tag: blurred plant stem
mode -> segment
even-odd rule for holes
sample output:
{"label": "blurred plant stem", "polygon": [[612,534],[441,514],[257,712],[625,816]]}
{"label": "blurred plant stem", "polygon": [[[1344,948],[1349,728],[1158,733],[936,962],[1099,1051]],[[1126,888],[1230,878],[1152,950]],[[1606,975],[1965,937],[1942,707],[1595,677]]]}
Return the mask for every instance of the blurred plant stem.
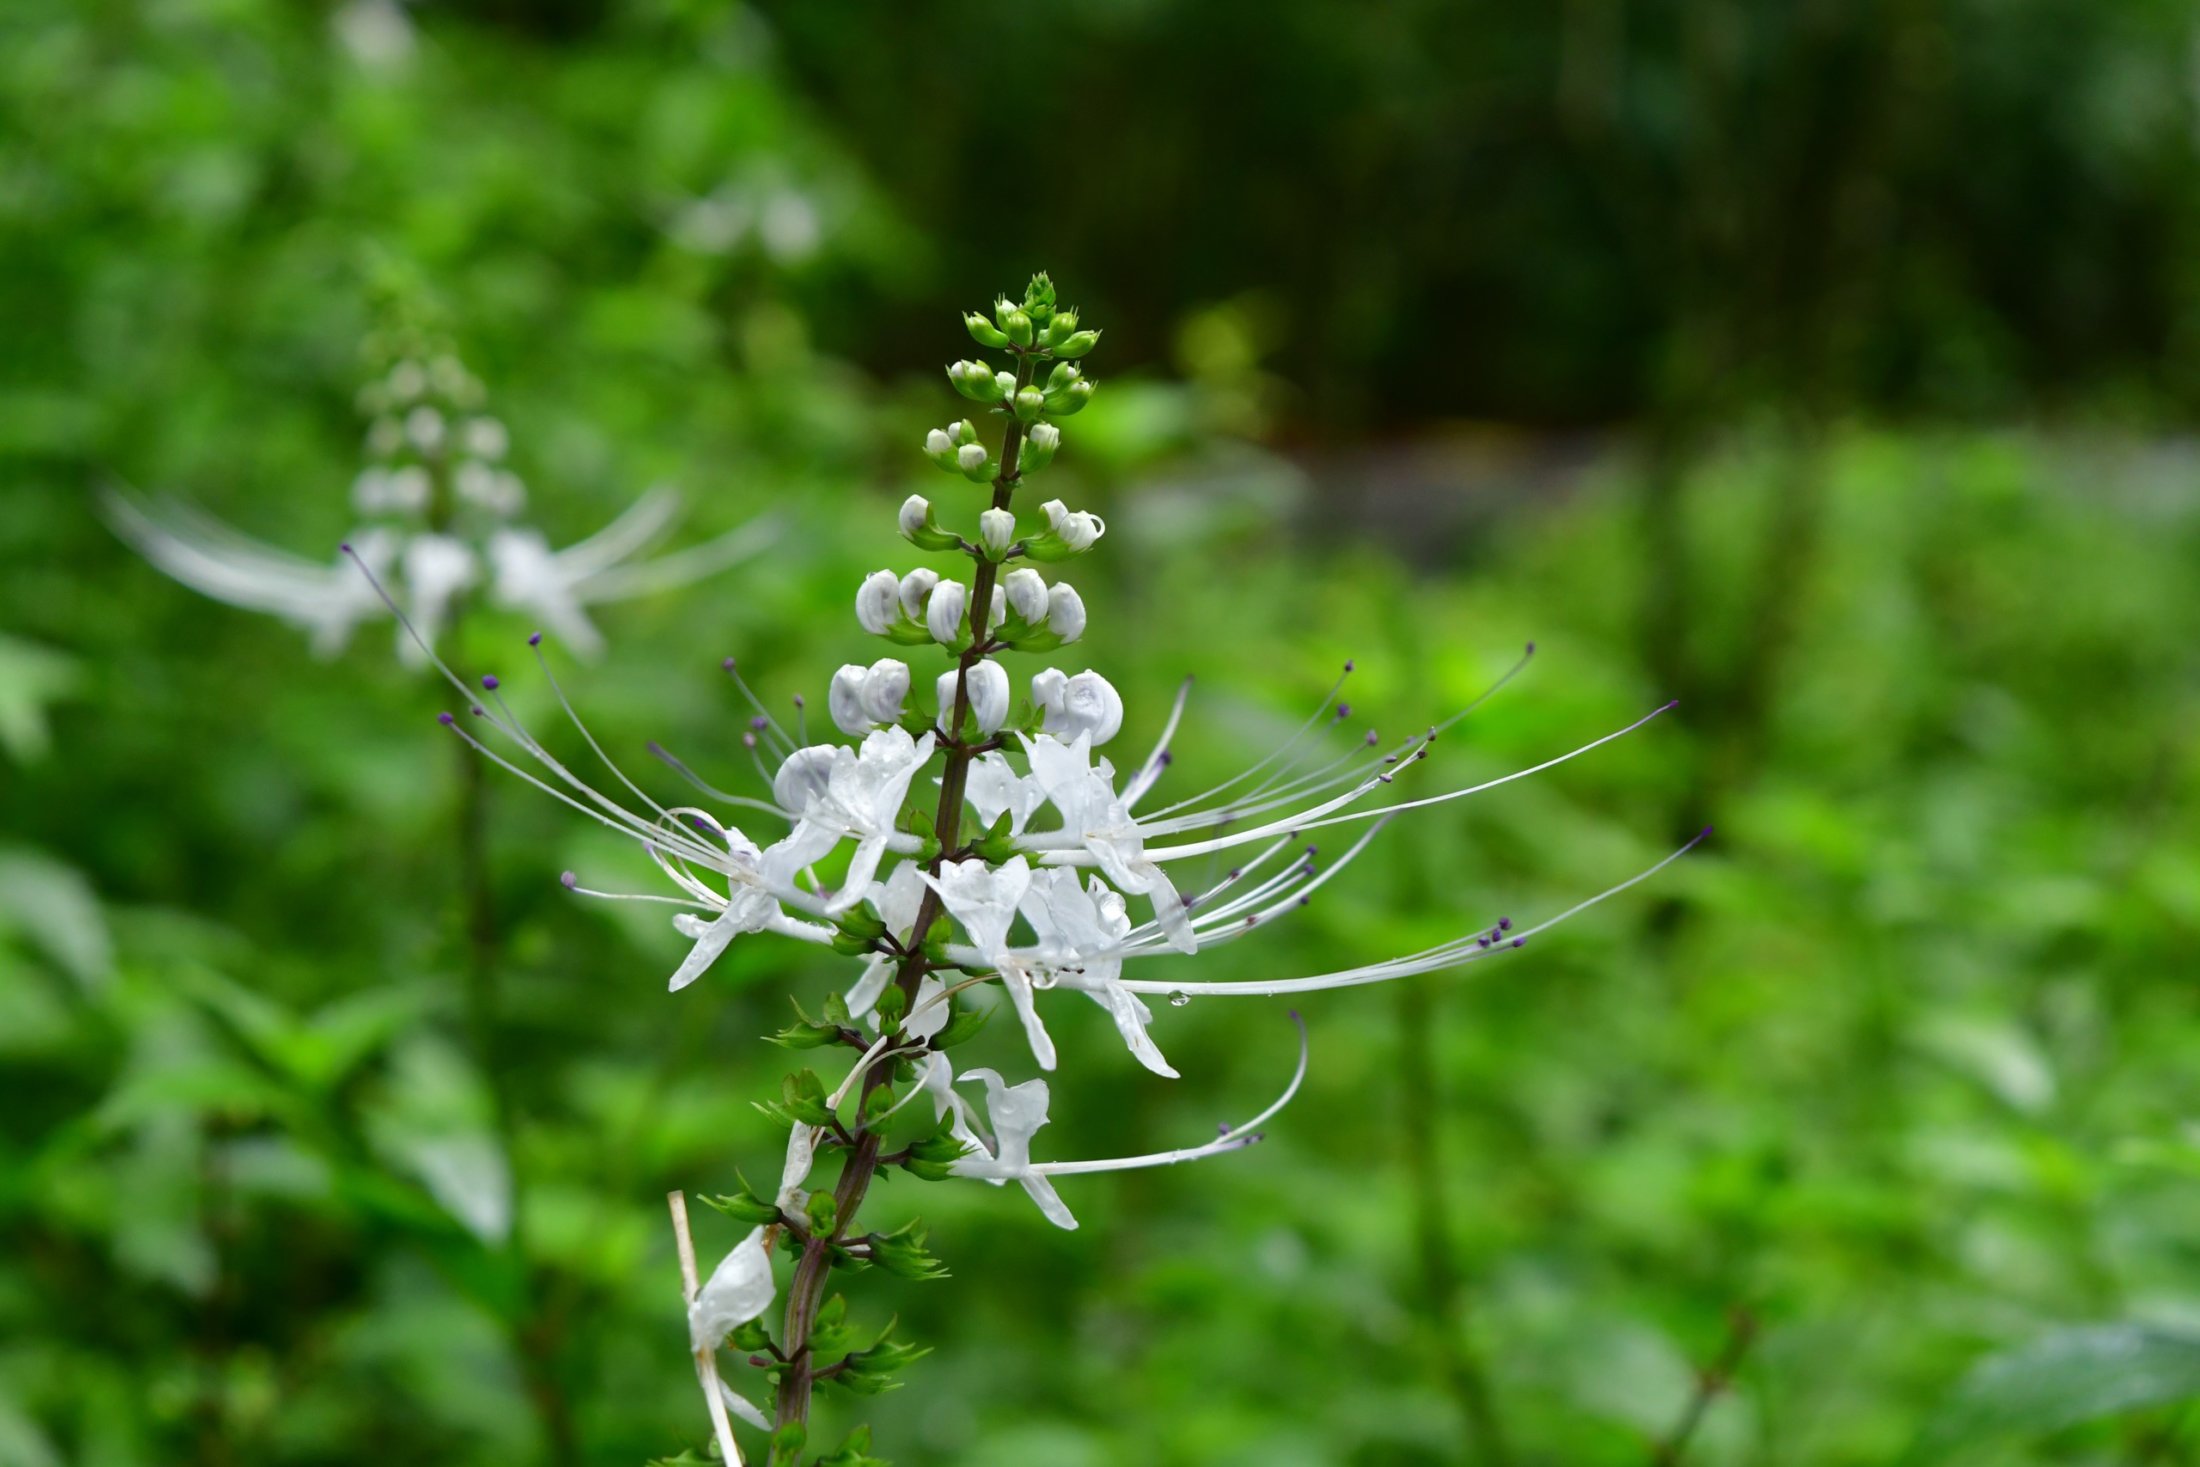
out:
{"label": "blurred plant stem", "polygon": [[[517,1140],[516,1114],[503,1053],[499,965],[500,947],[487,842],[489,795],[484,764],[464,742],[454,741],[458,773],[455,838],[459,867],[466,1021],[470,1046],[490,1100],[495,1133],[509,1176],[510,1229],[505,1248],[521,1283],[518,1307],[503,1321],[554,1467],[576,1467],[581,1460],[575,1427],[558,1370],[564,1335],[562,1312],[546,1303],[549,1280],[533,1266],[525,1247],[524,1175]],[[468,665],[466,639],[469,607],[461,596],[451,605],[446,638],[458,665]]]}
{"label": "blurred plant stem", "polygon": [[1467,1430],[1469,1461],[1504,1467],[1511,1459],[1483,1367],[1468,1335],[1466,1290],[1454,1264],[1437,1120],[1443,1111],[1434,1076],[1432,996],[1429,977],[1419,976],[1397,984],[1396,1003],[1399,1022],[1400,1081],[1409,1188],[1412,1194],[1420,1289],[1417,1293],[1440,1371],[1461,1412]]}
{"label": "blurred plant stem", "polygon": [[1651,1459],[1655,1467],[1672,1467],[1682,1461],[1713,1400],[1726,1391],[1758,1335],[1758,1321],[1749,1309],[1737,1306],[1729,1310],[1726,1339],[1715,1361],[1699,1373],[1696,1387],[1673,1431],[1654,1446]]}

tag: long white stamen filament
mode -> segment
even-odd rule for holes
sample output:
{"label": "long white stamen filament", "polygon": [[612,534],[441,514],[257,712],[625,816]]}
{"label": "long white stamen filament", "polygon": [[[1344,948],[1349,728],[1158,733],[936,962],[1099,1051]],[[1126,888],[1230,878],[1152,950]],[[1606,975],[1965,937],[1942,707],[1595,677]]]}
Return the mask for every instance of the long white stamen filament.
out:
{"label": "long white stamen filament", "polygon": [[1186,708],[1193,680],[1187,677],[1180,685],[1164,727],[1148,757],[1123,793],[1122,800],[1126,809],[1134,809],[1138,802],[1157,781],[1170,760],[1170,745]]}
{"label": "long white stamen filament", "polygon": [[1215,1140],[1199,1146],[1131,1157],[1084,1161],[1034,1163],[1029,1169],[1032,1173],[1051,1177],[1148,1168],[1181,1163],[1244,1148],[1262,1139],[1256,1129],[1279,1112],[1295,1097],[1307,1073],[1310,1053],[1305,1022],[1295,1010],[1289,1014],[1298,1031],[1299,1051],[1297,1063],[1288,1085],[1277,1099],[1248,1121]]}
{"label": "long white stamen filament", "polygon": [[[1380,786],[1371,780],[1347,794],[1315,806],[1301,816],[1206,841],[1145,851],[1145,858],[1156,863],[1193,857],[1266,838],[1282,830],[1302,831],[1442,804],[1491,790],[1561,765],[1633,732],[1677,705],[1677,701],[1668,703],[1624,727],[1559,756],[1479,784],[1446,793],[1340,815],[1331,814]],[[1043,857],[1044,864],[1086,864],[1074,858],[1078,853],[1050,852]]]}
{"label": "long white stamen filament", "polygon": [[1226,780],[1200,793],[1178,801],[1154,813],[1156,818],[1162,818],[1203,803],[1246,781],[1286,756],[1309,733],[1319,726],[1334,704],[1337,695],[1351,674],[1352,664],[1348,663],[1345,670],[1332,685],[1314,712],[1280,745],[1260,760]]}
{"label": "long white stamen filament", "polygon": [[1265,997],[1368,985],[1406,976],[1464,966],[1516,949],[1532,936],[1545,932],[1578,914],[1651,878],[1700,844],[1711,833],[1709,827],[1643,871],[1532,926],[1505,932],[1502,938],[1485,949],[1477,943],[1477,936],[1487,936],[1488,929],[1423,951],[1363,967],[1287,980],[1261,981],[1168,982],[1157,980],[1123,980],[1120,986],[1129,992],[1196,995]]}
{"label": "long white stamen filament", "polygon": [[772,802],[725,791],[706,781],[687,764],[654,740],[647,745],[647,751],[701,793],[720,802],[777,816],[782,819],[793,819],[790,815]]}

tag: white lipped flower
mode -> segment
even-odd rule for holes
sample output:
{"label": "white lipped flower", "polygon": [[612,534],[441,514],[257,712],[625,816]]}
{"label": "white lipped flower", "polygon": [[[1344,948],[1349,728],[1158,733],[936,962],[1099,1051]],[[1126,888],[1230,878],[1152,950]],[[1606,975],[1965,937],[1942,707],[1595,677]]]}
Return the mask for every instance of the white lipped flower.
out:
{"label": "white lipped flower", "polygon": [[901,593],[904,580],[889,568],[869,573],[859,586],[855,604],[857,620],[863,630],[874,635],[888,635],[905,615],[905,608]]}
{"label": "white lipped flower", "polygon": [[399,653],[409,664],[421,661],[416,641],[433,643],[462,599],[479,592],[493,605],[526,615],[584,655],[599,652],[603,642],[586,610],[691,583],[751,557],[777,536],[775,524],[763,520],[653,561],[641,558],[671,528],[679,513],[678,495],[653,489],[595,536],[557,550],[541,530],[513,521],[527,497],[517,476],[501,466],[509,438],[501,421],[470,412],[480,387],[453,359],[438,356],[433,367],[402,359],[361,395],[373,421],[367,437],[371,462],[352,480],[350,497],[361,522],[346,543],[346,553],[321,563],[266,544],[172,497],[146,498],[111,486],[101,491],[100,508],[114,531],[161,571],[213,600],[270,614],[308,630],[316,655],[334,656],[359,623],[384,614],[384,600],[345,556],[369,567],[411,619],[415,635],[399,634]]}
{"label": "white lipped flower", "polygon": [[1069,552],[1080,553],[1089,550],[1105,532],[1105,523],[1100,517],[1089,512],[1069,510],[1064,502],[1058,499],[1041,505],[1042,512],[1047,517],[1050,532]]}
{"label": "white lipped flower", "polygon": [[1001,580],[1006,608],[1016,619],[1033,626],[1043,624],[1047,616],[1049,599],[1047,583],[1038,571],[1023,566],[1008,572]]}
{"label": "white lipped flower", "polygon": [[812,782],[802,793],[800,806],[788,809],[796,818],[794,839],[827,837],[824,847],[827,851],[844,836],[857,842],[843,886],[824,904],[825,915],[838,916],[864,896],[886,850],[896,845],[913,851],[917,841],[896,829],[909,785],[934,750],[935,735],[929,731],[919,740],[897,726],[869,732],[859,750],[827,745],[821,789],[814,782],[821,762],[812,750],[798,750],[789,756]]}

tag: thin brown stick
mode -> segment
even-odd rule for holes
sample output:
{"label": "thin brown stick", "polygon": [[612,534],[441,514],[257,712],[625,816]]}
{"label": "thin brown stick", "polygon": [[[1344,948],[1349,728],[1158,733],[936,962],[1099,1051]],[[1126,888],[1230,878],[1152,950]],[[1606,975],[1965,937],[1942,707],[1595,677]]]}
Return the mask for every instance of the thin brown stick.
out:
{"label": "thin brown stick", "polygon": [[[714,1430],[723,1458],[730,1467],[742,1467],[743,1459],[732,1431],[716,1368],[714,1347],[704,1346],[695,1349],[694,1357],[699,1383],[705,1395]],[[667,1194],[683,1285],[683,1303],[692,1309],[701,1287],[684,1192],[675,1189]]]}

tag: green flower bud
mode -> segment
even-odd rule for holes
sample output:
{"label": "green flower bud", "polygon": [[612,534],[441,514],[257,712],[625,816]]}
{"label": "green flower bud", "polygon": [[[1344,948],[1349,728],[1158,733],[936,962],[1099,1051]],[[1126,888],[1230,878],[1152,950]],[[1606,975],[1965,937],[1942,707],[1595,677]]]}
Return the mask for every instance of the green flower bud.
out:
{"label": "green flower bud", "polygon": [[1009,313],[1000,324],[1009,341],[1020,347],[1029,347],[1034,339],[1034,329],[1031,317],[1019,309]]}
{"label": "green flower bud", "polygon": [[1044,395],[1044,405],[1047,412],[1059,417],[1071,416],[1081,410],[1090,399],[1095,389],[1093,382],[1080,376],[1058,389],[1050,388]]}
{"label": "green flower bud", "polygon": [[1080,369],[1067,362],[1058,362],[1051,371],[1045,385],[1045,390],[1050,393],[1056,392],[1081,378]]}
{"label": "green flower bud", "polygon": [[967,329],[974,340],[982,346],[994,349],[1004,348],[1010,344],[1009,338],[981,313],[974,312],[965,314],[964,319]]}
{"label": "green flower bud", "polygon": [[1037,319],[1042,309],[1050,315],[1056,303],[1056,291],[1047,272],[1039,272],[1032,277],[1027,287],[1023,304],[1025,311]]}
{"label": "green flower bud", "polygon": [[1018,419],[1027,423],[1036,421],[1046,405],[1045,395],[1039,388],[1027,386],[1016,392],[1013,401],[1013,411]]}
{"label": "green flower bud", "polygon": [[971,482],[986,482],[995,476],[995,470],[991,459],[983,444],[972,443],[963,445],[956,453],[956,466]]}
{"label": "green flower bud", "polygon": [[1094,330],[1087,330],[1074,333],[1053,348],[1058,357],[1069,358],[1079,357],[1089,352],[1097,345],[1101,332]]}
{"label": "green flower bud", "polygon": [[[982,363],[966,360],[957,362],[946,368],[952,384],[960,394],[972,400],[987,403],[998,403],[1006,394],[1001,388],[997,374]],[[1010,377],[1011,386],[1014,379]]]}
{"label": "green flower bud", "polygon": [[1043,343],[1049,347],[1056,347],[1076,331],[1078,320],[1077,313],[1073,308],[1056,312],[1048,322]]}
{"label": "green flower bud", "polygon": [[1027,434],[1019,465],[1019,474],[1026,474],[1044,468],[1053,460],[1059,447],[1061,438],[1059,429],[1051,423],[1040,422],[1033,425]]}

